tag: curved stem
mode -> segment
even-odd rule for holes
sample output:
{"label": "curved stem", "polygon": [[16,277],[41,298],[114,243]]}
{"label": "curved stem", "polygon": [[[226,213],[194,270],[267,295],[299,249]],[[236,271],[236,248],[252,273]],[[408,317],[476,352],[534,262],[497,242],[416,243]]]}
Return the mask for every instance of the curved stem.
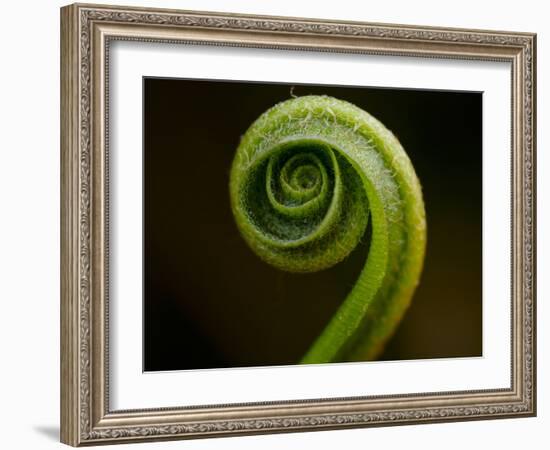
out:
{"label": "curved stem", "polygon": [[268,110],[253,123],[239,145],[232,166],[230,180],[230,197],[235,220],[244,239],[260,258],[280,269],[295,272],[311,272],[328,268],[344,259],[366,235],[367,222],[371,221],[370,245],[365,264],[354,286],[333,317],[302,359],[301,363],[317,363],[374,359],[382,350],[385,342],[394,331],[409,304],[421,274],[426,244],[425,213],[420,184],[409,159],[397,139],[377,119],[350,103],[326,96],[306,96],[285,101]]}

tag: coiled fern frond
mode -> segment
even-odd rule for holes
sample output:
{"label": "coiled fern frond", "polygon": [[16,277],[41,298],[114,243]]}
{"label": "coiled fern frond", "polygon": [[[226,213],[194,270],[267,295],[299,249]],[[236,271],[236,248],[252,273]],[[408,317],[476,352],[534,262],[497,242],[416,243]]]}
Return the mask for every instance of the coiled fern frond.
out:
{"label": "coiled fern frond", "polygon": [[303,96],[279,103],[260,116],[250,127],[242,139],[234,157],[230,178],[230,198],[235,221],[245,241],[261,259],[279,269],[292,272],[311,272],[326,269],[343,260],[369,233],[365,232],[370,221],[370,243],[364,266],[354,286],[333,317],[302,359],[301,363],[318,363],[375,359],[394,331],[410,302],[421,275],[426,243],[425,211],[420,185],[410,160],[394,135],[379,121],[363,110],[347,102],[326,96]]}

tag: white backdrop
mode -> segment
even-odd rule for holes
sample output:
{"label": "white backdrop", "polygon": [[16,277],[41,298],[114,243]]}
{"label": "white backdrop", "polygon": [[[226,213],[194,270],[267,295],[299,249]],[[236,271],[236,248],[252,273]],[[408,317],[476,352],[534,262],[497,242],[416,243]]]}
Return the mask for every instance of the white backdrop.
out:
{"label": "white backdrop", "polygon": [[[3,448],[58,449],[59,385],[59,16],[59,1],[28,1],[3,7],[3,23],[1,29],[2,69],[0,73],[0,198],[2,209],[0,224],[0,299],[3,309],[0,319],[1,356],[0,391]],[[388,0],[380,3],[340,0],[336,3],[300,0],[219,0],[141,1],[135,0],[128,3],[134,5],[367,21],[513,30],[538,32],[539,174],[548,170],[550,161],[543,150],[547,146],[548,136],[542,125],[550,120],[548,87],[543,83],[550,75],[548,58],[550,34],[543,30],[549,16],[543,2],[529,1],[518,2],[498,1],[484,2],[465,0],[456,3]],[[327,448],[344,445],[348,448],[382,447],[395,448],[405,445],[415,448],[477,448],[488,445],[505,449],[522,447],[543,448],[542,437],[548,434],[550,394],[548,390],[548,349],[550,334],[545,324],[550,308],[544,303],[547,286],[544,282],[546,259],[539,255],[538,321],[539,375],[539,416],[535,418],[339,431],[149,444],[143,444],[138,448],[232,449]],[[539,230],[549,229],[548,215],[542,206],[545,195],[550,189],[548,178],[539,177]],[[546,235],[540,232],[538,240],[539,254],[549,250]]]}

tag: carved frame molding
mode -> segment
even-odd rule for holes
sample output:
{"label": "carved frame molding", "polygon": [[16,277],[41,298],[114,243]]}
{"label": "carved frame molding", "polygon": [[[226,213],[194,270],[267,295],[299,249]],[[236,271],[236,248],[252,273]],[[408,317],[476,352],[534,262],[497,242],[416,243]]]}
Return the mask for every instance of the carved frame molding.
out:
{"label": "carved frame molding", "polygon": [[[535,73],[536,35],[532,34],[319,20],[74,4],[61,9],[61,169],[62,173],[61,248],[61,441],[74,446],[135,441],[295,431],[507,417],[532,416],[536,413],[535,378],[536,197],[535,148]],[[297,401],[131,411],[110,411],[108,394],[108,169],[108,70],[109,44],[113,39],[285,49],[463,59],[509,61],[512,67],[512,321],[512,386],[508,389]]]}

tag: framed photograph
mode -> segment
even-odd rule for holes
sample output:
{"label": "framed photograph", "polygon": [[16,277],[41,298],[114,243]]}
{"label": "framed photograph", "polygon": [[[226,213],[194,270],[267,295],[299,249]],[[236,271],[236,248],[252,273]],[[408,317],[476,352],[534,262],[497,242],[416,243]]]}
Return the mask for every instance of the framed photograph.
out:
{"label": "framed photograph", "polygon": [[536,36],[531,33],[457,29],[76,4],[61,8],[61,320],[61,441],[69,445],[83,445],[528,416],[536,415],[535,291],[536,231],[535,143]]}

